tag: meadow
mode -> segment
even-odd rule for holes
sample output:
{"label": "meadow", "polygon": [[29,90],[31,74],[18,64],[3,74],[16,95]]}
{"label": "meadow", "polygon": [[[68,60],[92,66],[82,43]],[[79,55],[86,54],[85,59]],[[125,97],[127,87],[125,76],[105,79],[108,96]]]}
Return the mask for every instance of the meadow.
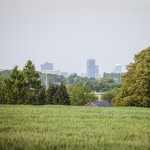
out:
{"label": "meadow", "polygon": [[59,106],[45,105],[41,106],[25,105],[0,105],[0,150],[21,150],[23,149],[28,150],[37,149],[35,150],[45,149],[56,150],[71,149],[80,150],[78,149],[92,150],[96,149],[105,150],[117,150],[115,149],[124,150],[130,149],[135,150],[150,150],[150,109],[146,108],[124,107],[115,107],[105,108],[78,106]]}

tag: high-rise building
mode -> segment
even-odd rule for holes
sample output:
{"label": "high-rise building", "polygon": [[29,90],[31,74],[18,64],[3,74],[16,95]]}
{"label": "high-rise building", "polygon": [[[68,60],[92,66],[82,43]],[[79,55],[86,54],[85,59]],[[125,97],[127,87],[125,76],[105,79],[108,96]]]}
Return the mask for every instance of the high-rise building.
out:
{"label": "high-rise building", "polygon": [[53,70],[53,64],[51,63],[46,62],[43,64],[41,64],[41,72],[47,72]]}
{"label": "high-rise building", "polygon": [[95,76],[96,78],[99,77],[99,66],[97,65],[95,65]]}
{"label": "high-rise building", "polygon": [[122,65],[120,64],[115,64],[115,73],[122,73]]}
{"label": "high-rise building", "polygon": [[87,76],[90,77],[98,77],[99,75],[99,67],[97,64],[96,66],[95,59],[88,59],[87,62]]}

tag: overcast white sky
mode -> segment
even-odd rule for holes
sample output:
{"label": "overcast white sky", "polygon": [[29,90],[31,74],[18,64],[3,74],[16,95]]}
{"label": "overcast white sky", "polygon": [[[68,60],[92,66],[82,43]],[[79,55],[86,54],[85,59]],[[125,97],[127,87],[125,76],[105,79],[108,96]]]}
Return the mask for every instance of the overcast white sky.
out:
{"label": "overcast white sky", "polygon": [[27,60],[31,59],[36,66],[37,70],[40,70],[40,64],[46,61],[54,63],[54,69],[58,69],[62,71],[73,72],[86,72],[86,60],[89,58],[95,58],[100,68],[100,72],[111,72],[116,63],[120,63],[124,66],[131,62],[134,55],[150,45],[150,0],[0,0],[0,69],[10,69],[17,65],[21,68],[24,66]]}

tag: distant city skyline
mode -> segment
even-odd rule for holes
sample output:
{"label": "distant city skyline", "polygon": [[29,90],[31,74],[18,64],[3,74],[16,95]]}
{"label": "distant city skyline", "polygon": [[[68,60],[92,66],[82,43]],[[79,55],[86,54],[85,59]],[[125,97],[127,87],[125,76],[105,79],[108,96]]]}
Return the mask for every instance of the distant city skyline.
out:
{"label": "distant city skyline", "polygon": [[[43,62],[45,63],[40,64],[40,67],[39,68],[41,69],[37,70],[37,69],[36,65],[34,63],[33,61],[33,65],[34,64],[36,68],[36,70],[41,72],[43,73],[47,72],[48,73],[56,74],[55,73],[59,75],[63,75],[66,76],[76,73],[79,75],[84,76],[88,76],[87,74],[87,60],[89,60],[88,58],[86,61],[86,66],[85,66],[86,68],[83,69],[86,70],[85,72],[73,72],[65,71],[60,68],[54,68],[54,64],[52,62],[50,63],[47,61]],[[112,73],[112,72],[116,73],[120,73],[123,72],[122,69],[122,65],[120,64],[114,64],[113,69],[112,67],[111,71],[106,72],[108,73]],[[98,69],[97,74],[101,75],[105,72],[107,71],[105,71],[100,73],[99,71],[99,64],[98,66],[95,62],[95,67],[97,67]],[[117,72],[116,69],[117,71],[116,65],[121,65],[121,71]],[[8,70],[6,69],[10,70],[14,68],[15,66],[11,68],[0,68],[1,72],[3,70]],[[18,69],[22,69],[24,68],[20,68]],[[95,58],[94,60],[96,61]],[[18,66],[17,63],[16,65]]]}
{"label": "distant city skyline", "polygon": [[122,71],[125,71],[125,66],[131,63],[135,54],[150,46],[150,29],[149,31],[150,23],[150,1],[148,0],[105,0],[62,0],[0,0],[0,69],[11,69],[17,64],[21,70],[29,59],[35,64],[37,70],[40,71],[40,64],[46,61],[54,63],[54,69],[66,72],[86,73],[86,62],[87,58],[94,58],[99,66],[100,74],[104,72],[112,72],[115,64],[122,64]]}
{"label": "distant city skyline", "polygon": [[[41,72],[44,73],[48,73],[53,74],[62,75],[66,77],[70,75],[75,73],[81,76],[85,77],[85,76],[89,77],[93,77],[97,78],[103,76],[103,72],[104,73],[103,71],[101,75],[99,72],[99,65],[97,65],[96,60],[93,58],[89,58],[91,59],[87,59],[86,62],[86,72],[80,72],[82,73],[74,72],[67,72],[67,71],[65,72],[59,68],[55,68],[55,70],[53,66],[55,65],[53,63],[49,63],[48,61],[42,64],[41,65]],[[122,64],[115,64],[113,69],[111,70],[113,71],[108,72],[104,72],[107,73],[122,73]]]}

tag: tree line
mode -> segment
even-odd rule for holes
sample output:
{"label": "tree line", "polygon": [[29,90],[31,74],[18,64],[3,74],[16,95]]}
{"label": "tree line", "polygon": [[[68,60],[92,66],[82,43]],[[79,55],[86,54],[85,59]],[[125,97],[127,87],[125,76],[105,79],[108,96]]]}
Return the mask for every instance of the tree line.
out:
{"label": "tree line", "polygon": [[66,82],[62,76],[58,79],[55,75],[47,75],[53,77],[57,80],[57,84],[50,82],[47,90],[41,80],[40,73],[35,70],[35,67],[31,61],[29,60],[26,64],[23,70],[18,70],[18,66],[14,67],[10,74],[7,70],[5,73],[6,77],[0,75],[0,103],[17,104],[51,104],[74,105],[84,105],[86,102],[97,99],[96,98],[93,93],[95,91],[104,92],[106,93],[102,95],[102,99],[110,102],[115,106],[133,106],[146,107],[150,107],[150,47],[143,50],[139,53],[134,56],[134,62],[127,66],[127,72],[123,74],[122,80],[122,84],[120,88],[120,84],[116,83],[113,78],[104,78],[98,79],[92,78],[88,79],[86,78],[80,77],[75,74],[68,77]]}
{"label": "tree line", "polygon": [[68,94],[65,86],[62,82],[60,85],[53,86],[55,85],[49,85],[48,89],[46,91],[46,88],[41,84],[41,80],[39,74],[35,69],[35,67],[31,60],[28,60],[23,70],[18,70],[18,66],[15,66],[12,71],[10,75],[11,76],[5,77],[7,78],[1,77],[0,84],[0,102],[4,104],[4,103],[7,104],[64,104],[69,105],[70,103],[69,95]]}
{"label": "tree line", "polygon": [[[47,82],[51,84],[60,84],[62,81],[65,85],[70,86],[68,85],[73,85],[79,83],[83,83],[81,84],[86,85],[90,87],[92,91],[97,92],[105,92],[110,90],[114,88],[118,88],[121,87],[121,83],[120,80],[117,79],[117,77],[121,77],[122,75],[123,74],[109,73],[104,73],[104,77],[102,78],[97,78],[99,79],[94,78],[82,77],[76,74],[73,74],[68,77],[65,77],[61,75],[51,74],[47,74]],[[41,80],[41,84],[44,85],[46,84],[46,75],[40,72],[38,72],[39,75]],[[1,75],[1,76],[8,77],[12,71],[10,70],[3,70],[5,71],[0,71]]]}
{"label": "tree line", "polygon": [[48,83],[50,84],[46,90],[45,84],[44,86],[41,81],[40,75],[36,70],[34,65],[31,60],[29,60],[24,67],[23,70],[19,70],[17,65],[14,67],[9,76],[6,77],[0,76],[0,103],[3,104],[33,104],[37,105],[48,104],[52,104],[57,105],[55,104],[64,105],[83,105],[87,102],[96,98],[89,87],[88,86],[81,83],[77,83],[71,86],[66,86],[62,81],[57,84],[52,83]]}

